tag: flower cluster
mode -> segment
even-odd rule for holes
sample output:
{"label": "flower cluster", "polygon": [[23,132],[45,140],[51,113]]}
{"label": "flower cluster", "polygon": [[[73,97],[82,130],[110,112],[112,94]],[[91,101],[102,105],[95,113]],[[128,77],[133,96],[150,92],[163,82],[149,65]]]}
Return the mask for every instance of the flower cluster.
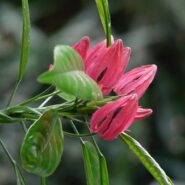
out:
{"label": "flower cluster", "polygon": [[[95,80],[101,89],[104,96],[105,96],[112,92],[120,96],[120,98],[105,105],[99,108],[93,115],[91,119],[90,126],[91,131],[98,134],[106,140],[111,140],[117,137],[121,133],[125,131],[133,122],[144,118],[148,116],[152,113],[152,109],[144,108],[140,107],[138,102],[141,97],[145,92],[153,80],[157,70],[157,65],[145,65],[134,69],[128,72],[124,73],[129,61],[131,50],[129,47],[125,47],[121,39],[115,41],[112,37],[112,45],[108,47],[106,45],[106,40],[104,40],[93,47],[94,48],[89,49],[90,39],[86,36],[73,45],[73,48],[78,52],[82,59],[85,67],[85,73]],[[53,66],[51,65],[49,69],[52,70]]]}
{"label": "flower cluster", "polygon": [[109,47],[106,46],[106,40],[103,41],[96,45],[91,49],[89,49],[90,41],[88,37],[84,37],[72,46],[79,53],[83,60],[85,68],[85,72],[98,83],[104,95],[108,95],[112,90],[121,97],[117,100],[109,103],[98,109],[93,115],[91,119],[90,125],[91,131],[98,134],[106,140],[111,140],[117,137],[121,133],[125,131],[133,122],[144,118],[148,116],[152,113],[152,109],[144,109],[139,106],[138,103],[139,98],[143,95],[150,84],[154,78],[157,69],[157,65],[145,65],[134,69],[124,74],[126,68],[130,57],[131,50],[129,47],[125,47],[121,39],[114,41],[112,38],[112,45]]}

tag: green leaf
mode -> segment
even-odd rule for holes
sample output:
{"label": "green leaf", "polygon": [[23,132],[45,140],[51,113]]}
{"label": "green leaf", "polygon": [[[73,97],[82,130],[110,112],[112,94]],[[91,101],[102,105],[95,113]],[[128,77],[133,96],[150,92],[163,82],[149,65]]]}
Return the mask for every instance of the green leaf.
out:
{"label": "green leaf", "polygon": [[54,52],[54,67],[52,71],[48,71],[40,75],[37,80],[41,83],[46,83],[51,84],[55,86],[60,90],[67,94],[87,100],[97,100],[102,99],[103,96],[101,91],[99,87],[95,81],[87,75],[85,74],[82,60],[78,53],[72,48],[68,46],[67,46],[59,45],[61,46],[56,46]]}
{"label": "green leaf", "polygon": [[51,109],[47,111],[29,128],[27,133],[23,141],[21,148],[21,153],[20,151],[21,157],[22,165],[28,172],[36,174],[40,176],[45,177],[51,175],[55,170],[59,164],[62,156],[64,139],[61,124],[56,111]]}
{"label": "green leaf", "polygon": [[109,181],[107,167],[106,161],[103,155],[104,154],[101,154],[91,142],[81,140],[82,149],[83,153],[84,165],[86,174],[87,184],[88,185],[109,185]]}
{"label": "green leaf", "polygon": [[111,22],[109,10],[108,0],[95,0],[96,2],[97,7],[99,14],[104,30],[105,34],[106,34],[107,42],[107,46],[111,45]]}
{"label": "green leaf", "polygon": [[101,181],[101,185],[109,185],[109,178],[108,173],[106,160],[104,156],[103,155],[102,153],[100,156],[99,154],[100,165],[100,169]]}
{"label": "green leaf", "polygon": [[19,75],[18,79],[20,79],[17,81],[21,81],[25,72],[26,66],[28,59],[29,54],[30,38],[30,24],[29,7],[28,0],[22,0],[22,8],[23,20],[22,37],[22,43],[21,56],[19,68]]}
{"label": "green leaf", "polygon": [[125,142],[129,147],[142,163],[145,167],[151,174],[156,180],[160,185],[173,185],[173,183],[170,179],[166,174],[164,171],[159,165],[150,155],[140,144],[140,143],[127,134],[126,133],[122,133],[120,136],[121,140]]}
{"label": "green leaf", "polygon": [[84,67],[83,62],[81,57],[72,47],[65,45],[57,45],[54,50],[54,66],[53,70],[59,73],[63,73],[76,70],[84,71]]}
{"label": "green leaf", "polygon": [[93,144],[87,141],[83,141],[81,142],[83,155],[84,163],[85,172],[86,172],[87,185],[101,185],[100,182],[100,167],[99,156],[96,150],[96,149]]}
{"label": "green leaf", "polygon": [[43,83],[47,83],[51,84],[55,86],[60,90],[64,91],[64,92],[83,99],[92,100],[98,100],[103,98],[102,92],[96,82],[88,76],[82,71],[72,71],[64,73],[56,73],[52,71],[51,72],[47,72],[41,75],[38,79],[39,82]]}

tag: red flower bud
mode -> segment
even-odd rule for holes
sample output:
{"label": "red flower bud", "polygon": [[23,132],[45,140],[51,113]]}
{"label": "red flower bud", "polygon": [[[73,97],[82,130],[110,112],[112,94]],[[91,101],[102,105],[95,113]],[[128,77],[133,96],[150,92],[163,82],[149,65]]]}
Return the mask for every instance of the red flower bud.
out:
{"label": "red flower bud", "polygon": [[138,99],[136,94],[131,94],[133,95],[125,96],[115,101],[109,103],[103,106],[94,113],[91,119],[90,124],[90,128],[92,132],[96,133],[106,140],[111,140],[115,138],[120,134],[126,130],[132,124],[135,119],[138,107]]}

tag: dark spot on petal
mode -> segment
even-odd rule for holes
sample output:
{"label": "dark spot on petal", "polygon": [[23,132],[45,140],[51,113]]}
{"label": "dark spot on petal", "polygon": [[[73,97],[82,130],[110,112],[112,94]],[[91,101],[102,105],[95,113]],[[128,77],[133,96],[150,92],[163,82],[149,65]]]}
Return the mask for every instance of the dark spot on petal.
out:
{"label": "dark spot on petal", "polygon": [[107,70],[107,68],[105,68],[100,74],[97,79],[97,82],[101,81],[101,80],[105,74]]}

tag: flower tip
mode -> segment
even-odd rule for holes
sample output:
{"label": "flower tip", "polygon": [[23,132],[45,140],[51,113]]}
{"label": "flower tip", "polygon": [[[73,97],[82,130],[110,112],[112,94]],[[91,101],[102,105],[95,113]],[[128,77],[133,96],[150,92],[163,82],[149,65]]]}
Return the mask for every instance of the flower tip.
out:
{"label": "flower tip", "polygon": [[153,64],[152,63],[152,68],[155,73],[157,70],[157,65]]}
{"label": "flower tip", "polygon": [[129,47],[125,47],[123,51],[123,52],[128,54],[129,57],[131,53],[131,48]]}
{"label": "flower tip", "polygon": [[83,36],[81,39],[81,41],[88,43],[90,43],[90,38],[87,36]]}

